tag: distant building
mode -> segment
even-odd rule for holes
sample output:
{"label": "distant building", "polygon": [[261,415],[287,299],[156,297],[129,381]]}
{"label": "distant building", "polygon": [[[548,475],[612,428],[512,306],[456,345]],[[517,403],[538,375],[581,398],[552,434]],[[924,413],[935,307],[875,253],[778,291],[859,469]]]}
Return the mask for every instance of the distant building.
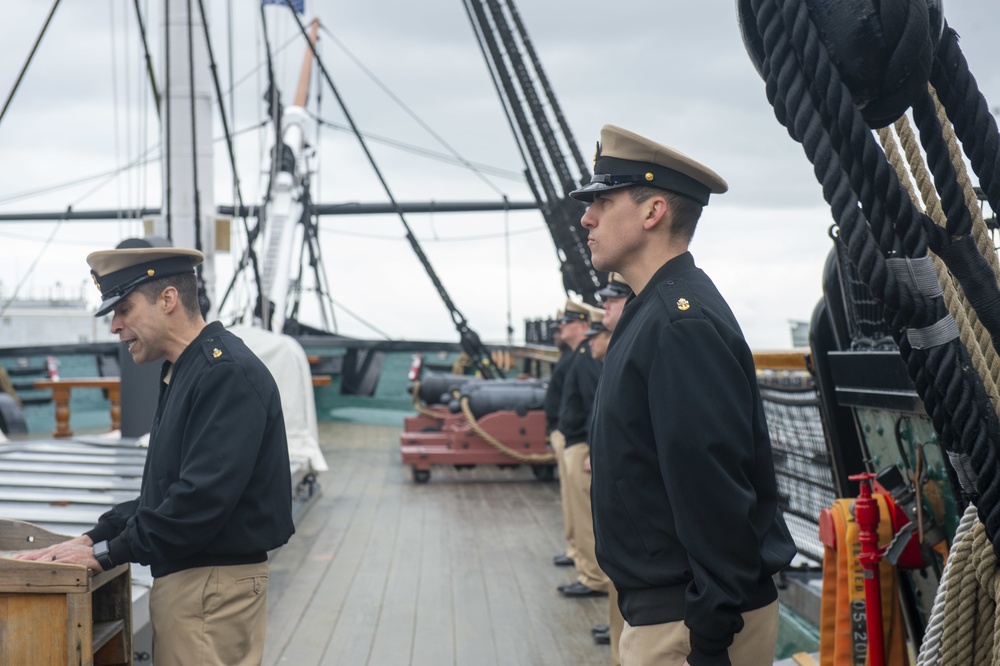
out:
{"label": "distant building", "polygon": [[94,309],[81,293],[72,297],[56,292],[61,291],[57,288],[45,297],[8,300],[0,292],[0,347],[18,347],[115,341],[117,338],[110,333],[110,323],[108,317],[94,318]]}
{"label": "distant building", "polygon": [[793,348],[809,348],[809,341],[810,323],[803,321],[789,320],[792,343]]}

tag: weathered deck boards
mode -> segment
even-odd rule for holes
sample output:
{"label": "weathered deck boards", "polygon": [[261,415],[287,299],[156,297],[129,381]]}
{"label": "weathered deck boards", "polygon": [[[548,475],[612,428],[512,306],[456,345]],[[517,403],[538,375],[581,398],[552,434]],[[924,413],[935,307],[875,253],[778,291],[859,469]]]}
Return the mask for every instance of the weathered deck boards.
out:
{"label": "weathered deck boards", "polygon": [[559,551],[562,531],[557,484],[536,481],[528,468],[503,470],[491,466],[462,471],[435,466],[430,483],[417,485],[399,461],[398,428],[340,423],[321,423],[321,442],[331,469],[319,477],[323,493],[300,521],[292,541],[276,553],[271,562],[270,613],[264,664],[380,666],[603,665],[610,663],[609,648],[592,643],[590,626],[607,622],[607,597],[579,600],[563,598],[554,588],[572,580],[572,570],[552,566],[551,557]]}

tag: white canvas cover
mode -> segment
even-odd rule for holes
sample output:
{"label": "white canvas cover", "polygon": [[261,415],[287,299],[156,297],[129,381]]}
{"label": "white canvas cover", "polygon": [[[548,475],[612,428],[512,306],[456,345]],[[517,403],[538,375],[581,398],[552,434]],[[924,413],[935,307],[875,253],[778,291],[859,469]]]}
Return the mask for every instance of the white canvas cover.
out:
{"label": "white canvas cover", "polygon": [[307,356],[301,345],[293,337],[250,326],[233,326],[228,329],[242,340],[262,361],[272,374],[279,389],[284,416],[290,457],[307,458],[315,471],[325,471],[329,469],[319,446],[313,384]]}

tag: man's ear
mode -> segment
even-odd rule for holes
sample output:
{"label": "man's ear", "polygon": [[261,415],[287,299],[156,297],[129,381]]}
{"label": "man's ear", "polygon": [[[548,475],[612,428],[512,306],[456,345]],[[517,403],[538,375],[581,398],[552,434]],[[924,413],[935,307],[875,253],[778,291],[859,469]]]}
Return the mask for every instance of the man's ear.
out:
{"label": "man's ear", "polygon": [[171,286],[166,286],[160,295],[160,302],[162,305],[164,312],[169,313],[176,309],[180,303],[179,295],[175,287]]}
{"label": "man's ear", "polygon": [[652,230],[658,226],[664,224],[667,220],[669,209],[665,197],[657,195],[650,198],[643,202],[643,226],[646,231]]}

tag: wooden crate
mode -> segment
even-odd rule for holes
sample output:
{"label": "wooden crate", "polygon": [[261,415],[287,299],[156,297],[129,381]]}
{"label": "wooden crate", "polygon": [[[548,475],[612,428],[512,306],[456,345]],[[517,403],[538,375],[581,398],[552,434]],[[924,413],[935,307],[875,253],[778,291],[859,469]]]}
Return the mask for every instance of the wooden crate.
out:
{"label": "wooden crate", "polygon": [[[22,561],[0,556],[0,664],[68,664],[88,666],[133,665],[130,567],[126,563],[106,572],[96,573],[81,565]],[[0,552],[38,549],[68,539],[26,522],[0,520]]]}

